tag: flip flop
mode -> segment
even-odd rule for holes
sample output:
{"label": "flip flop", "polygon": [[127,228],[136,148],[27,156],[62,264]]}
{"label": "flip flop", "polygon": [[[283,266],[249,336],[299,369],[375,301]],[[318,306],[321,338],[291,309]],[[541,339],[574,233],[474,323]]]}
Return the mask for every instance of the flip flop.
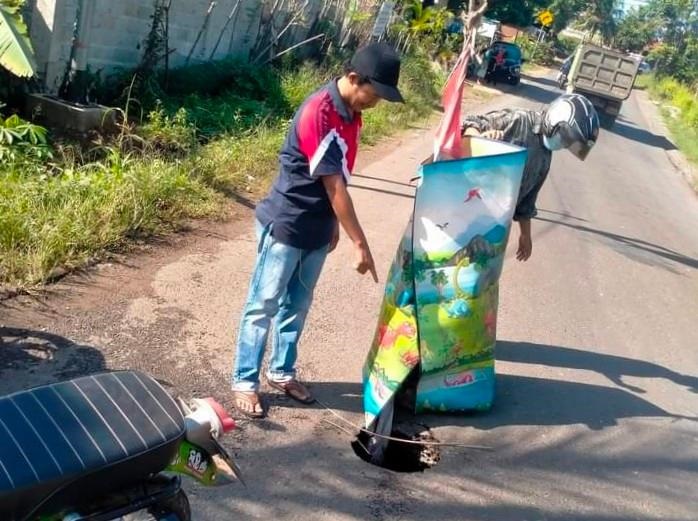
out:
{"label": "flip flop", "polygon": [[[282,392],[291,398],[303,404],[311,404],[315,402],[315,399],[304,385],[295,379],[283,382],[276,382],[267,377],[267,381],[270,386]],[[307,394],[307,397],[302,397]]]}
{"label": "flip flop", "polygon": [[[233,396],[235,409],[241,414],[250,419],[260,419],[265,417],[266,411],[259,394],[254,391],[233,391]],[[248,408],[240,407],[239,403],[247,403]]]}

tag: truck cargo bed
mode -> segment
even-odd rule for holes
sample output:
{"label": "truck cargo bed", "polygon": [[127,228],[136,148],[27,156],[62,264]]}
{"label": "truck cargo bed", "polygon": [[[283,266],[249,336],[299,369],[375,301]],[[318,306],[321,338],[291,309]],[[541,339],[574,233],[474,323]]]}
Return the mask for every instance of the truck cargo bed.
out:
{"label": "truck cargo bed", "polygon": [[639,65],[638,61],[620,52],[609,49],[605,49],[591,44],[586,44],[578,51],[571,75],[574,92],[587,92],[602,97],[621,101],[627,99],[631,92]]}

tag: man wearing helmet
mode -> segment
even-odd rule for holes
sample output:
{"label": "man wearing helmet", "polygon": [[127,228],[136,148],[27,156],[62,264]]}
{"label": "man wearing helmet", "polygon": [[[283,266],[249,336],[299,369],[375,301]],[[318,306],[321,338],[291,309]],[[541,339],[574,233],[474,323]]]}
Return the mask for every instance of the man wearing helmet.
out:
{"label": "man wearing helmet", "polygon": [[553,101],[548,107],[541,111],[518,109],[506,109],[477,116],[469,116],[464,119],[462,127],[462,135],[479,136],[506,141],[526,148],[528,152],[514,218],[519,223],[520,235],[517,256],[518,261],[527,261],[532,252],[531,219],[537,215],[536,200],[550,168],[553,151],[566,148],[581,160],[584,160],[596,141],[599,131],[599,118],[591,102],[580,94],[566,94]]}

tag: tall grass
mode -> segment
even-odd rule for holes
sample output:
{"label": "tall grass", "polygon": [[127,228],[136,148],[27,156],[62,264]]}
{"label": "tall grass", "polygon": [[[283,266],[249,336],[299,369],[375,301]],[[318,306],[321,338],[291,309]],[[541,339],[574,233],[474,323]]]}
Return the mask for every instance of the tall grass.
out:
{"label": "tall grass", "polygon": [[65,168],[60,174],[39,176],[15,170],[0,172],[0,276],[6,282],[27,283],[42,281],[58,266],[70,268],[82,264],[98,251],[120,245],[126,239],[162,231],[167,225],[187,216],[201,216],[215,213],[217,197],[214,191],[189,173],[183,164],[156,159],[151,161],[131,160],[122,157],[117,164],[92,165],[76,168]]}
{"label": "tall grass", "polygon": [[[135,237],[145,237],[177,227],[183,219],[223,215],[227,196],[238,194],[254,199],[265,191],[276,173],[278,153],[295,110],[305,97],[338,72],[308,65],[280,71],[227,62],[175,72],[169,80],[176,86],[171,94],[142,107],[147,117],[136,127],[125,127],[119,137],[83,149],[73,146],[56,146],[51,161],[41,161],[27,155],[0,164],[0,283],[24,285],[46,281],[57,267],[72,269],[107,250],[119,248]],[[363,141],[370,144],[416,119],[430,115],[442,78],[437,75],[424,57],[408,57],[405,61],[400,85],[408,101],[402,106],[384,104],[365,114]]]}
{"label": "tall grass", "polygon": [[[690,87],[670,77],[657,78],[653,75],[646,75],[642,78],[641,87],[646,87],[652,97],[662,101],[664,108],[662,112],[673,139],[679,149],[694,166],[698,167],[698,86]],[[693,187],[698,191],[698,177],[693,180]],[[667,110],[667,107],[673,107],[673,110]]]}
{"label": "tall grass", "polygon": [[649,90],[651,95],[669,103],[679,110],[679,120],[683,125],[698,132],[698,85],[692,88],[671,77],[657,78],[649,75],[648,80]]}

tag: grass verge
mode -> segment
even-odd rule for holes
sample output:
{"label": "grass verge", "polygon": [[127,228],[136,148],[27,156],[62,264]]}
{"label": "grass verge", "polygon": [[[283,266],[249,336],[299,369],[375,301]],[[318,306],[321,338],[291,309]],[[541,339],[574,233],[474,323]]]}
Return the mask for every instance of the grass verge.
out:
{"label": "grass verge", "polygon": [[657,78],[653,75],[646,74],[638,77],[635,86],[648,92],[652,99],[662,102],[661,113],[674,143],[693,167],[692,187],[698,192],[698,95],[694,90],[672,78]]}
{"label": "grass verge", "polygon": [[675,144],[692,166],[692,178],[690,181],[694,190],[698,193],[698,130],[688,125],[664,110],[662,112],[666,123]]}
{"label": "grass verge", "polygon": [[[255,199],[267,189],[277,170],[277,156],[294,111],[307,95],[333,76],[333,70],[306,65],[281,71],[225,61],[174,72],[170,80],[177,88],[143,110],[148,114],[140,124],[125,128],[119,136],[104,143],[100,137],[86,147],[54,143],[52,157],[40,159],[15,144],[5,147],[6,156],[0,165],[0,284],[22,287],[48,281],[54,273],[76,268],[108,251],[122,248],[128,241],[176,229],[184,219],[223,216],[230,195]],[[400,86],[408,102],[400,106],[384,104],[365,114],[363,142],[369,144],[431,114],[443,79],[423,56],[408,56],[404,63]]]}

